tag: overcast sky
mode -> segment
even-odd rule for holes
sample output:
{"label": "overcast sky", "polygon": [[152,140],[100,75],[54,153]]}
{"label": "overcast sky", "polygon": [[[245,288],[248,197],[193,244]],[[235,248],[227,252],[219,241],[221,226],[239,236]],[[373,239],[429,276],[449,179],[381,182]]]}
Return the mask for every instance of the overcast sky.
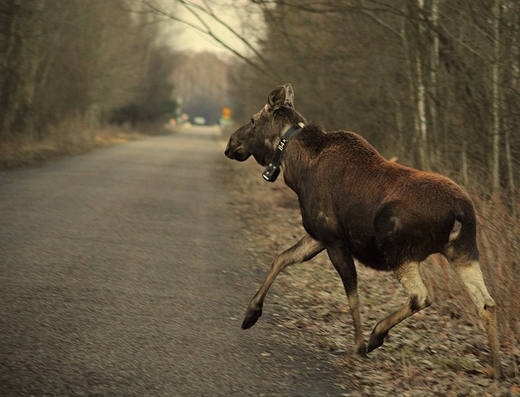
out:
{"label": "overcast sky", "polygon": [[[251,38],[252,30],[244,30],[244,26],[258,26],[259,17],[258,10],[254,5],[248,4],[247,0],[222,0],[220,1],[213,1],[209,3],[218,19],[222,20],[223,24],[201,12],[197,11],[200,16],[210,28],[212,32],[228,45],[241,52],[245,51],[245,46],[242,41],[228,29],[223,25],[227,25],[241,35],[246,37],[250,40],[255,40]],[[173,28],[172,37],[172,42],[175,47],[182,50],[228,52],[227,50],[210,37],[194,28],[182,23],[175,23]],[[204,30],[206,29],[197,18],[181,6],[177,5],[173,12],[179,17],[199,27]]]}
{"label": "overcast sky", "polygon": [[[179,32],[179,34],[175,40],[175,47],[181,50],[190,50],[199,52],[202,51],[213,51],[217,52],[228,51],[206,35],[201,33],[190,27],[183,27]],[[240,43],[237,42],[235,38],[228,34],[223,34],[227,41],[236,46],[240,46]]]}

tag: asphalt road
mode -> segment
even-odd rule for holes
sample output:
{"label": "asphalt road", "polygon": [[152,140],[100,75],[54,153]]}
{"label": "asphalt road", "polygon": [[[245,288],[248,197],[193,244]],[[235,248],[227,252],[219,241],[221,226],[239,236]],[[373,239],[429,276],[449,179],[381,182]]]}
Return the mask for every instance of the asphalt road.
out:
{"label": "asphalt road", "polygon": [[234,177],[210,127],[199,127],[168,136],[150,138],[52,162],[41,167],[0,172],[0,396],[331,396],[339,396],[343,392],[334,383],[334,371],[324,358],[299,346],[294,334],[263,321],[249,331],[241,331],[240,325],[246,306],[262,278],[248,266],[247,248],[241,240],[243,229],[221,181]]}

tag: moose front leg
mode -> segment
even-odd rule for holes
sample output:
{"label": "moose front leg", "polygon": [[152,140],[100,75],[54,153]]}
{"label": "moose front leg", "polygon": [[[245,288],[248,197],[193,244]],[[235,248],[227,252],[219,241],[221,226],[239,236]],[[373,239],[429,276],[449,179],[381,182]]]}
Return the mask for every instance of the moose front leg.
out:
{"label": "moose front leg", "polygon": [[342,244],[337,247],[327,247],[327,251],[330,259],[333,265],[340,276],[345,289],[349,304],[354,325],[355,339],[355,352],[360,355],[365,356],[366,354],[366,347],[363,336],[361,317],[359,309],[359,301],[357,287],[357,273],[353,258],[346,248]]}
{"label": "moose front leg", "polygon": [[272,263],[268,274],[266,278],[248,306],[242,325],[242,329],[247,329],[251,327],[255,324],[262,313],[263,302],[268,291],[278,274],[285,268],[290,265],[307,261],[311,259],[323,250],[324,246],[318,241],[314,239],[309,235],[305,235],[299,242],[276,257]]}

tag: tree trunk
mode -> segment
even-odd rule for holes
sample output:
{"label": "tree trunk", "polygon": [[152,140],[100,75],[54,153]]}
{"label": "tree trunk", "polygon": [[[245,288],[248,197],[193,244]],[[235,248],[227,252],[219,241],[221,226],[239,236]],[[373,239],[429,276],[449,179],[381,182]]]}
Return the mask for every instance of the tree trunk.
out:
{"label": "tree trunk", "polygon": [[[420,44],[424,37],[424,32],[425,28],[422,20],[423,16],[422,12],[419,16],[420,20],[418,29],[419,33],[419,44],[416,48],[416,57],[417,101],[417,108],[419,127],[419,144],[420,166],[423,170],[429,169],[428,152],[428,132],[426,114],[426,89],[424,76],[423,72],[421,52]],[[419,9],[423,12],[424,10],[424,0],[418,0]]]}
{"label": "tree trunk", "polygon": [[432,149],[435,157],[435,163],[439,166],[442,162],[442,147],[444,146],[440,136],[439,109],[438,82],[439,56],[439,42],[438,27],[439,21],[438,4],[438,0],[432,0],[431,7],[431,20],[433,28],[431,32],[432,37],[432,41],[430,65],[430,75],[429,106],[431,122],[431,134],[433,145]]}
{"label": "tree trunk", "polygon": [[[515,7],[510,11],[511,19],[511,24],[508,29],[511,33],[511,71],[511,79],[507,86],[513,87],[514,91],[520,87],[520,64],[519,66],[520,58],[520,34],[517,32],[520,27],[520,10]],[[504,137],[505,143],[505,156],[506,156],[509,190],[511,195],[515,195],[515,177],[511,144],[511,126],[509,126],[505,131]]]}
{"label": "tree trunk", "polygon": [[492,80],[492,162],[491,166],[492,170],[492,186],[494,194],[498,194],[500,189],[500,133],[501,123],[500,114],[501,106],[500,102],[501,96],[500,83],[500,27],[501,5],[501,0],[494,0],[493,15],[494,19],[493,28],[494,32],[493,53]]}
{"label": "tree trunk", "polygon": [[462,179],[464,186],[468,186],[469,179],[468,170],[467,150],[467,146],[468,146],[466,141],[464,141],[462,147],[461,161],[462,163]]}

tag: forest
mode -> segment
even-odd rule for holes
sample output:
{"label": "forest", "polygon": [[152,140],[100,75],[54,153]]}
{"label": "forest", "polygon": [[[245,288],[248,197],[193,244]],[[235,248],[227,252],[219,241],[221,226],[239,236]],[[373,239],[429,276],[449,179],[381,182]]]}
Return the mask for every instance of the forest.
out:
{"label": "forest", "polygon": [[[234,113],[245,121],[261,107],[271,89],[288,81],[295,89],[295,106],[309,121],[319,123],[329,130],[346,129],[360,133],[388,158],[394,157],[404,164],[449,175],[468,190],[476,203],[480,224],[479,245],[486,279],[499,303],[502,338],[514,346],[519,343],[520,266],[518,252],[520,229],[518,188],[520,178],[520,2],[505,0],[334,0],[303,1],[299,0],[255,1],[265,24],[265,33],[259,36],[258,43],[235,68],[231,78],[232,96],[239,99]],[[440,272],[433,278],[441,291],[445,273]],[[447,297],[453,292],[444,291]]]}
{"label": "forest", "polygon": [[57,141],[62,146],[79,147],[90,142],[95,131],[110,122],[123,123],[151,122],[175,111],[175,103],[172,99],[171,69],[173,54],[171,49],[161,43],[161,28],[152,14],[140,12],[138,5],[131,1],[75,0],[66,1],[42,0],[0,0],[0,140],[3,155],[27,143]]}
{"label": "forest", "polygon": [[286,1],[254,1],[262,11],[267,33],[259,42],[258,51],[247,59],[257,67],[245,63],[235,75],[236,92],[249,93],[240,104],[239,114],[249,115],[264,99],[269,88],[284,82],[291,82],[295,88],[297,108],[310,120],[324,124],[329,129],[348,129],[360,133],[386,155],[422,169],[456,174],[466,185],[470,178],[485,182],[491,191],[505,190],[512,194],[519,182],[520,116],[520,5],[517,1],[499,0],[480,1],[404,0]]}
{"label": "forest", "polygon": [[[385,155],[419,168],[447,173],[466,185],[471,181],[482,183],[488,192],[513,197],[520,181],[520,4],[513,0],[488,0],[476,2],[469,0],[343,0],[339,1],[259,0],[244,2],[246,13],[256,17],[243,19],[240,31],[218,18],[224,7],[238,8],[236,2],[101,0],[73,0],[62,3],[49,0],[0,0],[0,143],[23,138],[39,139],[61,130],[90,130],[112,123],[141,123],[167,119],[179,109],[179,98],[189,110],[203,102],[210,119],[215,120],[221,107],[231,105],[235,120],[243,121],[260,106],[270,88],[288,81],[295,87],[297,108],[311,121],[321,123],[328,129],[347,129],[361,133]],[[175,5],[186,8],[202,21],[213,19],[226,27],[248,45],[241,51],[228,45],[231,54],[239,57],[222,59],[210,54],[195,56],[176,52],[165,43],[164,21],[179,23],[178,13],[167,13],[156,4],[176,10]],[[213,35],[206,24],[203,33]]]}
{"label": "forest", "polygon": [[[474,199],[479,217],[479,246],[486,280],[498,302],[502,340],[514,352],[520,342],[520,265],[517,251],[520,241],[518,187],[520,180],[520,5],[518,1],[500,0],[473,1],[469,0],[325,0],[311,1],[293,0],[269,1],[255,0],[265,25],[265,34],[258,36],[258,46],[250,50],[235,67],[231,81],[232,97],[241,99],[236,103],[235,115],[245,121],[263,105],[270,90],[281,83],[290,82],[295,89],[295,107],[311,122],[321,123],[328,130],[346,129],[360,133],[388,158],[395,157],[400,163],[448,175],[464,186]],[[452,297],[454,291],[446,290],[448,269],[443,269],[432,277],[439,291],[437,296]]]}

